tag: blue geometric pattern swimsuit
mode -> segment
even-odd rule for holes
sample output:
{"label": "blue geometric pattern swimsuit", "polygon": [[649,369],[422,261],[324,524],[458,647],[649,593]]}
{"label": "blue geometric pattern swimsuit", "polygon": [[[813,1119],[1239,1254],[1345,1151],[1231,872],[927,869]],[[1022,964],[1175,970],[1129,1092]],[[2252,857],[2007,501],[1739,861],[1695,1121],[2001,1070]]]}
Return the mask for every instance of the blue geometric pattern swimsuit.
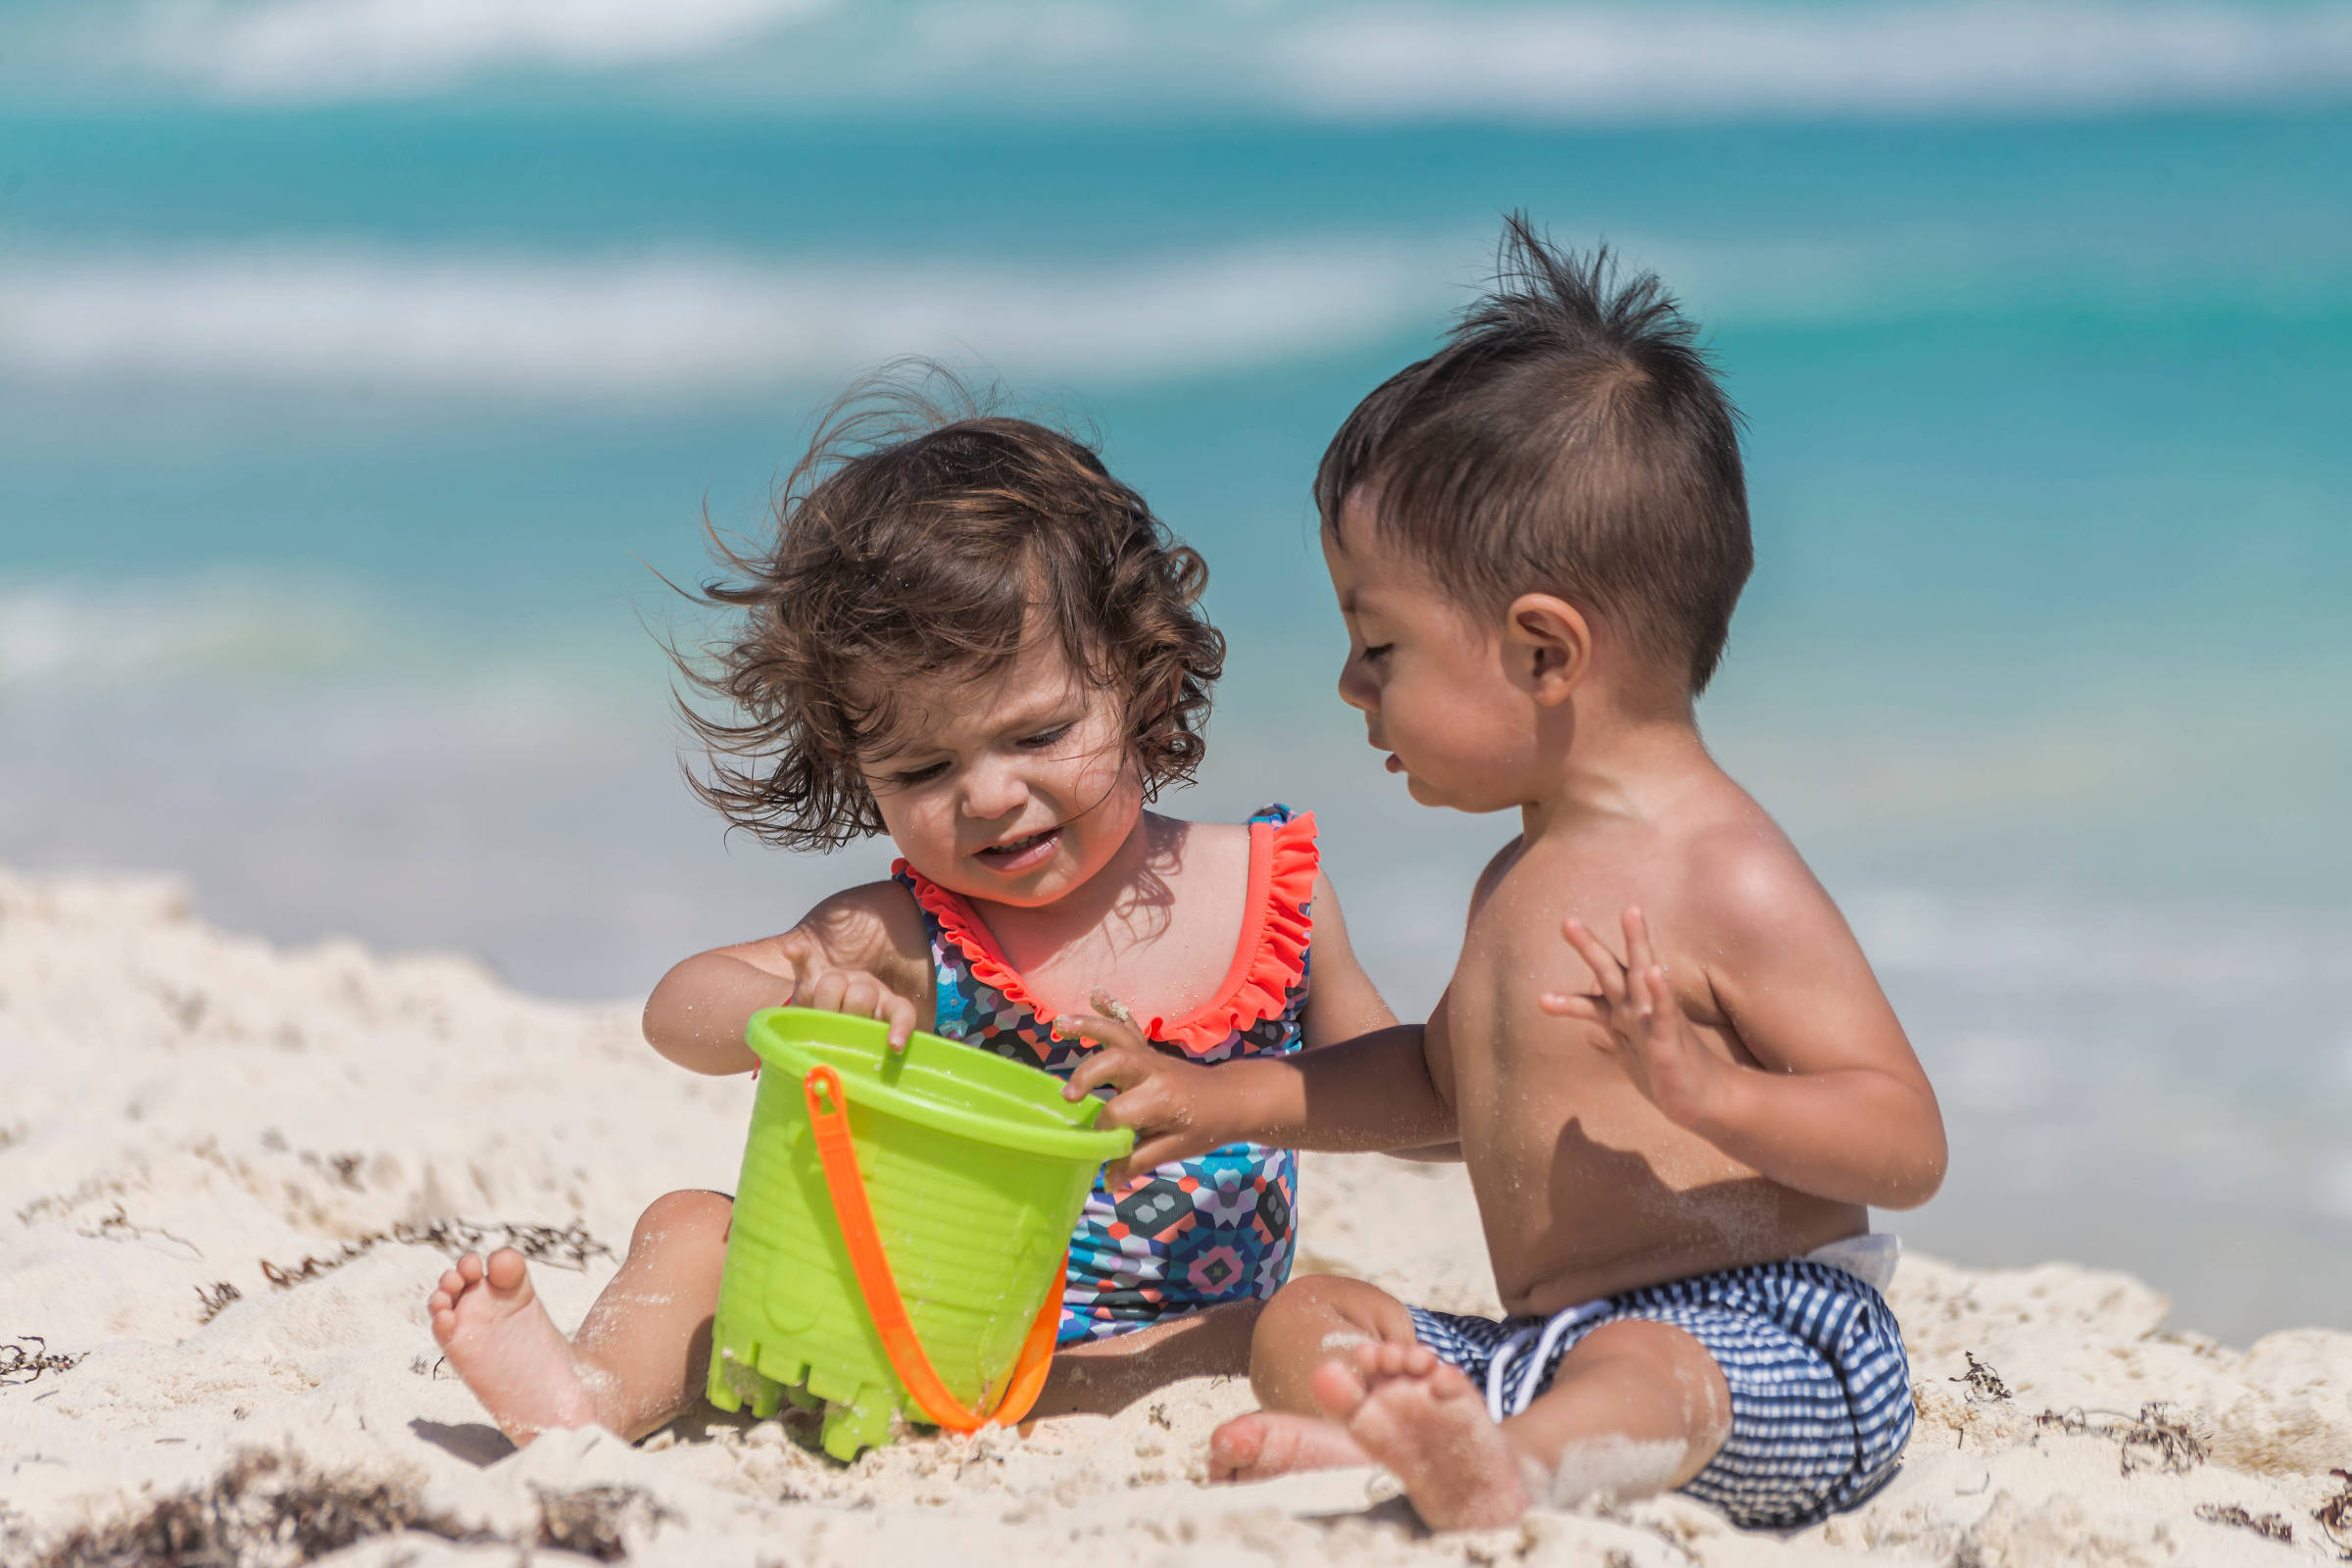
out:
{"label": "blue geometric pattern swimsuit", "polygon": [[[1293,1151],[1237,1144],[1158,1167],[1146,1182],[1114,1200],[1100,1179],[1073,1233],[1058,1344],[1106,1339],[1213,1304],[1267,1298],[1287,1280],[1294,1259],[1298,1166]],[[1185,1019],[1136,1018],[1147,1037],[1206,1064],[1247,1056],[1291,1054],[1301,1049],[1316,855],[1312,817],[1275,805],[1251,817],[1250,899],[1239,951],[1215,1001]],[[930,882],[901,860],[892,873],[917,900],[927,926],[936,979],[935,1032],[1067,1078],[1094,1047],[1081,1040],[1058,1040],[969,903]]]}
{"label": "blue geometric pattern swimsuit", "polygon": [[1549,1386],[1562,1357],[1583,1338],[1606,1322],[1639,1319],[1672,1324],[1696,1338],[1723,1370],[1730,1390],[1732,1426],[1722,1448],[1682,1491],[1720,1509],[1741,1527],[1792,1527],[1858,1505],[1891,1478],[1912,1430],[1915,1415],[1899,1326],[1877,1288],[1844,1268],[1803,1258],[1738,1268],[1623,1293],[1551,1315],[1495,1320],[1409,1307],[1418,1339],[1486,1392],[1491,1415],[1499,1422],[1521,1411]]}

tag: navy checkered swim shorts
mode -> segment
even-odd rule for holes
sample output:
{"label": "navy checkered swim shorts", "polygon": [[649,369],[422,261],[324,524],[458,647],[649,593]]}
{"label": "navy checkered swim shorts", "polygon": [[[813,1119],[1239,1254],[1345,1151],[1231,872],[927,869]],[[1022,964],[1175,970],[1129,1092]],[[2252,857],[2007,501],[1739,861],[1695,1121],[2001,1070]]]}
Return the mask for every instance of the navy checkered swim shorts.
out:
{"label": "navy checkered swim shorts", "polygon": [[1517,1414],[1549,1386],[1560,1360],[1585,1335],[1606,1323],[1629,1319],[1656,1321],[1683,1329],[1699,1342],[1721,1366],[1730,1389],[1732,1429],[1720,1451],[1681,1490],[1746,1528],[1804,1525],[1862,1502],[1892,1476],[1915,1421],[1907,1363],[1896,1320],[1876,1288],[1843,1269],[1801,1259],[1744,1267],[1628,1292],[1544,1316],[1493,1320],[1408,1307],[1419,1340],[1484,1389],[1494,1420]]}

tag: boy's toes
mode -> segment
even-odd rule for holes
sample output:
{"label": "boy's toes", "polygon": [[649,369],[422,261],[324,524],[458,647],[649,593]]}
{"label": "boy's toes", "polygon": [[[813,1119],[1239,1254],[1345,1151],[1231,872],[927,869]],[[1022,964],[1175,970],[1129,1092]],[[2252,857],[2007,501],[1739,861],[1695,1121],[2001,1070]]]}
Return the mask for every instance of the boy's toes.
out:
{"label": "boy's toes", "polygon": [[520,1286],[526,1274],[525,1260],[519,1251],[510,1247],[494,1252],[487,1261],[485,1275],[494,1291],[510,1292]]}
{"label": "boy's toes", "polygon": [[1316,1367],[1310,1377],[1309,1390],[1318,1406],[1333,1420],[1347,1422],[1368,1396],[1367,1381],[1350,1359],[1333,1358]]}
{"label": "boy's toes", "polygon": [[464,1291],[468,1283],[461,1273],[454,1268],[444,1272],[437,1284],[438,1293],[447,1297],[454,1301]]}
{"label": "boy's toes", "polygon": [[484,1262],[478,1254],[468,1251],[461,1256],[452,1272],[458,1275],[462,1287],[478,1282],[484,1275]]}

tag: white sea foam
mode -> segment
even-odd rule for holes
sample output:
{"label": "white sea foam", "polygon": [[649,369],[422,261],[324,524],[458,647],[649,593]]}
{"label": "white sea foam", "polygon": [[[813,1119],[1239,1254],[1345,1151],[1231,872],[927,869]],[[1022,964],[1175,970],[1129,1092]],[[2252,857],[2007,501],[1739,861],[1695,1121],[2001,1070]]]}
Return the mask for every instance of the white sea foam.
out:
{"label": "white sea foam", "polygon": [[675,0],[660,7],[597,0],[178,0],[153,7],[129,46],[148,66],[227,99],[328,101],[439,92],[503,69],[655,72],[643,90],[807,106],[897,102],[1148,107],[1208,102],[1354,118],[1467,118],[1587,122],[1728,116],[2076,112],[2137,105],[2273,101],[2283,95],[2339,96],[2352,87],[2352,20],[2341,7],[1953,0],[1876,6],[1435,4],[1162,7],[939,0],[902,12],[883,49],[867,17],[822,0]]}
{"label": "white sea foam", "polygon": [[161,680],[178,683],[347,667],[368,641],[369,613],[348,588],[216,575],[172,583],[148,579],[118,586],[41,582],[0,582],[0,696],[87,691]]}
{"label": "white sea foam", "polygon": [[1388,246],[1268,244],[1221,253],[1060,269],[871,267],[853,260],[773,264],[710,255],[598,261],[275,248],[60,260],[0,270],[0,358],[15,373],[137,376],[486,393],[561,399],[716,394],[836,376],[899,353],[972,354],[1006,373],[1050,377],[1077,374],[1109,384],[1245,368],[1360,341],[1431,312],[1444,283],[1436,266]]}
{"label": "white sea foam", "polygon": [[267,0],[225,5],[219,0],[167,0],[150,8],[141,43],[151,64],[195,78],[225,97],[322,100],[408,96],[439,90],[485,72],[521,66],[605,70],[702,58],[828,8],[833,0]]}
{"label": "white sea foam", "polygon": [[1414,6],[1317,21],[1279,41],[1286,81],[1303,102],[1331,112],[1388,118],[1449,116],[1574,122],[1761,114],[1920,114],[2101,109],[2132,104],[2259,100],[2294,92],[2340,93],[2352,85],[2352,18],[2339,8],[2230,8],[2208,5],[1956,3],[1857,7],[1674,6],[1460,9]]}
{"label": "white sea foam", "polygon": [[[1431,339],[1493,259],[1492,232],[1327,234],[1039,268],[1000,258],[952,267],[844,256],[768,258],[714,251],[597,258],[316,243],[62,255],[34,253],[0,263],[0,374],[390,390],[552,401],[723,399],[784,385],[822,384],[900,353],[973,359],[1011,376],[1115,387],[1289,363],[1402,335]],[[2130,237],[2052,255],[2031,240],[1977,232],[1896,232],[1728,245],[1642,233],[1610,235],[1627,264],[1658,270],[1702,322],[1843,322],[2068,307],[2134,320],[2216,300],[2281,318],[2341,296],[2352,279],[2352,237],[2321,226],[2253,267],[2233,255],[2178,254],[2162,267],[2136,257]]]}

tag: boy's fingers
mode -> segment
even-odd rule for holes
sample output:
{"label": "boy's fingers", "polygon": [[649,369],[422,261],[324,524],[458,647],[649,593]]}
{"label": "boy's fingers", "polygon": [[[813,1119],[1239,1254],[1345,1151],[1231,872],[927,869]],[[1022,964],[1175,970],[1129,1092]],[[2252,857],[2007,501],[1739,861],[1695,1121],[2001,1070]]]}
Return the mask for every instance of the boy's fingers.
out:
{"label": "boy's fingers", "polygon": [[1654,961],[1644,915],[1639,906],[1629,906],[1623,912],[1621,919],[1627,943],[1626,966],[1630,972],[1642,972],[1649,968]]}
{"label": "boy's fingers", "polygon": [[1600,994],[1610,1003],[1620,1003],[1625,997],[1625,973],[1623,963],[1579,920],[1571,916],[1562,924],[1563,935],[1593,974]]}
{"label": "boy's fingers", "polygon": [[1549,1014],[1594,1022],[1604,1022],[1601,1008],[1602,999],[1592,995],[1552,993],[1539,995],[1538,1004],[1540,1009]]}
{"label": "boy's fingers", "polygon": [[1128,1023],[1094,1014],[1064,1015],[1054,1024],[1054,1031],[1064,1037],[1074,1035],[1102,1047],[1147,1050],[1147,1045],[1140,1031]]}
{"label": "boy's fingers", "polygon": [[1073,1101],[1106,1085],[1124,1089],[1143,1074],[1137,1070],[1150,1064],[1140,1059],[1134,1051],[1115,1045],[1106,1045],[1084,1060],[1065,1082],[1065,1099]]}

